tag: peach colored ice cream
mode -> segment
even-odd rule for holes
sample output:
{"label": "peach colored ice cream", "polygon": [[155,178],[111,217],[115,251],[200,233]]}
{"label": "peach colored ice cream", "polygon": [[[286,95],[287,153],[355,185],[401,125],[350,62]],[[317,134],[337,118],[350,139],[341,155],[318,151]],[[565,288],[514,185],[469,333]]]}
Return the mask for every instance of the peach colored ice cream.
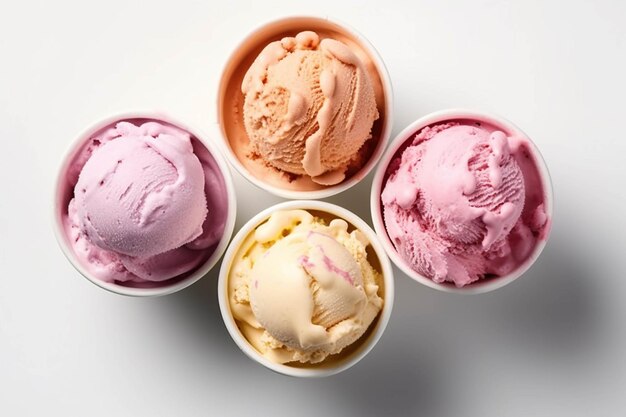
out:
{"label": "peach colored ice cream", "polygon": [[316,183],[323,185],[332,185],[342,182],[350,165],[363,163],[359,159],[359,151],[367,140],[371,138],[372,126],[379,117],[373,85],[367,71],[357,56],[342,42],[332,39],[320,39],[317,33],[304,30],[293,37],[287,37],[271,43],[264,48],[246,73],[241,88],[244,95],[243,116],[246,131],[250,141],[252,158],[259,158],[269,167],[291,175],[308,176]]}

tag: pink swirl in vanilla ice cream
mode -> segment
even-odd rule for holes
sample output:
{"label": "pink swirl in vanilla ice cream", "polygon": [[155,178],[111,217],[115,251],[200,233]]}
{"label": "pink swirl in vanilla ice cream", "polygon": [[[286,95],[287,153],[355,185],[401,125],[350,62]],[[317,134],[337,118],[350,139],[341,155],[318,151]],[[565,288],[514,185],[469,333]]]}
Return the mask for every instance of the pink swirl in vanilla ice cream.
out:
{"label": "pink swirl in vanilla ice cream", "polygon": [[527,259],[538,240],[547,228],[548,221],[544,207],[544,192],[538,171],[526,139],[507,134],[485,123],[459,121],[439,124],[422,129],[389,166],[382,197],[385,226],[389,236],[399,254],[415,271],[440,283],[448,281],[460,287],[489,276],[502,276],[509,273]]}
{"label": "pink swirl in vanilla ice cream", "polygon": [[209,257],[223,233],[227,215],[227,203],[224,180],[215,161],[203,145],[186,131],[166,123],[148,120],[130,120],[118,122],[93,135],[74,160],[69,173],[68,183],[74,184],[74,196],[69,203],[65,225],[74,252],[84,266],[96,277],[107,282],[159,282],[181,276],[193,270]]}

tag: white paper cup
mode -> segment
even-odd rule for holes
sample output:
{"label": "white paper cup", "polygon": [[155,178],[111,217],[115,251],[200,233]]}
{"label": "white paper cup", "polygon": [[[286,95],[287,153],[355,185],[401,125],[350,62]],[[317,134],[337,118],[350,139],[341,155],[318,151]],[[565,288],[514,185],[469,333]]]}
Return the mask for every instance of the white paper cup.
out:
{"label": "white paper cup", "polygon": [[[225,255],[220,271],[218,286],[218,296],[221,313],[228,331],[235,342],[246,355],[255,361],[275,372],[291,376],[302,377],[321,377],[333,375],[351,367],[361,360],[378,342],[388,324],[394,301],[394,285],[392,268],[383,248],[374,231],[361,219],[351,212],[339,206],[325,202],[300,200],[280,203],[261,212],[246,223],[235,236]],[[319,364],[298,364],[294,365],[275,363],[266,358],[250,344],[240,330],[230,308],[228,289],[229,275],[233,260],[243,242],[257,227],[268,219],[272,213],[282,210],[293,210],[296,209],[310,210],[327,213],[333,217],[342,219],[365,234],[379,262],[383,279],[382,297],[384,302],[383,308],[366,333],[352,345],[344,350],[351,350],[347,355],[342,352],[336,355],[332,355]]]}
{"label": "white paper cup", "polygon": [[[130,112],[106,118],[94,124],[81,133],[66,153],[57,174],[54,191],[53,214],[53,222],[56,238],[64,254],[77,271],[90,281],[100,287],[118,294],[130,296],[159,296],[176,292],[192,284],[208,273],[216,264],[225,250],[232,235],[236,216],[236,197],[233,183],[229,168],[213,138],[208,138],[196,129],[165,114],[153,112]],[[77,256],[70,242],[64,226],[64,219],[67,215],[69,201],[74,195],[74,185],[68,179],[68,174],[75,159],[89,140],[99,131],[120,121],[132,119],[146,121],[161,121],[179,128],[188,132],[202,145],[206,148],[214,160],[223,178],[228,202],[228,211],[222,238],[215,247],[212,254],[199,266],[190,273],[185,274],[180,278],[174,278],[162,282],[142,284],[106,282],[94,276]]]}
{"label": "white paper cup", "polygon": [[[217,95],[217,120],[222,137],[225,154],[230,162],[242,176],[260,188],[281,197],[291,199],[316,199],[328,197],[344,191],[361,181],[374,167],[382,155],[390,137],[393,118],[393,102],[391,80],[382,60],[378,53],[370,43],[359,33],[345,24],[329,18],[309,16],[295,16],[278,19],[262,25],[247,36],[233,48],[233,52],[224,65]],[[247,157],[247,145],[249,141],[243,123],[243,95],[241,91],[241,84],[244,75],[254,60],[266,45],[287,36],[295,36],[299,31],[312,30],[318,32],[322,38],[331,37],[346,43],[365,65],[374,86],[377,105],[380,116],[372,128],[372,137],[364,146],[371,147],[367,161],[353,174],[340,183],[332,186],[325,186],[314,183],[308,176],[301,176],[295,179],[288,179],[282,174],[266,169],[261,161],[253,161]]]}
{"label": "white paper cup", "polygon": [[[466,294],[485,293],[502,287],[515,280],[528,270],[537,259],[545,246],[550,233],[553,211],[553,192],[551,180],[546,164],[537,147],[525,133],[511,122],[501,117],[486,113],[460,109],[451,109],[432,113],[421,118],[412,123],[396,136],[383,156],[374,176],[370,199],[371,210],[374,227],[384,247],[392,261],[396,265],[407,275],[416,281],[429,287],[446,292]],[[538,239],[529,257],[515,269],[504,276],[482,279],[460,288],[451,283],[437,283],[431,279],[418,273],[400,256],[388,235],[383,218],[381,195],[386,181],[387,173],[390,163],[396,158],[400,156],[408,141],[412,140],[415,135],[424,128],[431,125],[458,120],[470,120],[489,124],[496,127],[509,135],[527,139],[542,185],[544,193],[544,206],[548,219],[543,236]]]}

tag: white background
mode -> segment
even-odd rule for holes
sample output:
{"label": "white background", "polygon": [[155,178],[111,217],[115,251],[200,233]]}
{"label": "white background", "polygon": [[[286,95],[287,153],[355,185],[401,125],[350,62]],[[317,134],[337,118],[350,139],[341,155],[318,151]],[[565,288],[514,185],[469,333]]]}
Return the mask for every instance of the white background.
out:
{"label": "white background", "polygon": [[[0,139],[2,144],[0,218],[0,416],[43,415],[100,416],[266,415],[358,416],[401,415],[442,416],[623,416],[626,411],[626,249],[625,190],[626,4],[622,1],[392,1],[279,3],[190,1],[152,2],[111,0],[103,1],[4,1],[0,10]],[[261,22],[296,12],[331,16],[352,25],[372,42],[385,60],[395,89],[394,135],[415,119],[436,110],[459,106],[499,113],[520,126],[540,147],[551,171],[556,197],[553,234],[541,258],[525,276],[507,287],[486,295],[462,296],[440,293],[415,283],[396,270],[396,304],[389,326],[379,344],[360,364],[342,374],[322,380],[300,380],[274,374],[246,358],[228,336],[217,308],[216,270],[182,293],[156,299],[133,299],[107,293],[82,278],[65,259],[56,244],[51,227],[51,193],[56,167],[77,133],[99,119],[128,109],[163,110],[205,129],[215,120],[214,96],[221,64],[236,42]],[[237,228],[261,209],[279,201],[234,174],[239,200]],[[343,204],[370,222],[368,199],[371,176],[360,185],[330,201]]]}

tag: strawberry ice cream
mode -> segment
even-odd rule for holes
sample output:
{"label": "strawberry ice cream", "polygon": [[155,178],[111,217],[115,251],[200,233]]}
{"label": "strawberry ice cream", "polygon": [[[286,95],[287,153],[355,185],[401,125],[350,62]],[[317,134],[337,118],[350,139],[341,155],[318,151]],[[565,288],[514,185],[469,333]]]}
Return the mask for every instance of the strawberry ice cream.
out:
{"label": "strawberry ice cream", "polygon": [[402,258],[418,273],[438,283],[449,282],[461,287],[481,279],[506,275],[516,268],[528,258],[537,242],[547,229],[548,220],[544,204],[544,192],[533,156],[525,138],[508,134],[489,124],[470,120],[460,120],[432,125],[420,130],[396,156],[387,169],[387,177],[382,194],[384,221],[389,238]]}

